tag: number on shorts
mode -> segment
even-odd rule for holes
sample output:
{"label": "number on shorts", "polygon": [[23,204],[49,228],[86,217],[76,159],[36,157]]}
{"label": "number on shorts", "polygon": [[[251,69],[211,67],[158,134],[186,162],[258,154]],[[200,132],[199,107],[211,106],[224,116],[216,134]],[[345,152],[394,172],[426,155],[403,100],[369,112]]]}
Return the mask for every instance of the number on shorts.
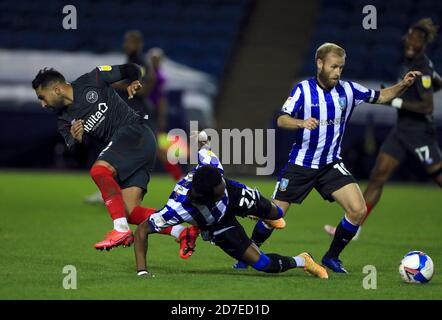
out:
{"label": "number on shorts", "polygon": [[345,167],[343,163],[337,163],[332,167],[338,170],[344,175],[351,175],[351,174]]}
{"label": "number on shorts", "polygon": [[430,157],[430,153],[428,145],[426,145],[415,149],[415,153],[416,152],[418,156],[422,163],[423,162],[427,162],[431,161]]}

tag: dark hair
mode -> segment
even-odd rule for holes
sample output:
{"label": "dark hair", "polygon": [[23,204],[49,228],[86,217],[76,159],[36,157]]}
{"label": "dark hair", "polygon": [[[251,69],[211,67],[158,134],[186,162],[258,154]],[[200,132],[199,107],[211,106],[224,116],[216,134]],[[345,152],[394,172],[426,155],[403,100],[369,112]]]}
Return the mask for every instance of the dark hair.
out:
{"label": "dark hair", "polygon": [[61,73],[56,70],[52,68],[45,68],[40,70],[32,82],[32,86],[35,91],[40,85],[43,88],[47,87],[50,84],[54,82],[66,82],[65,78],[64,77]]}
{"label": "dark hair", "polygon": [[192,188],[206,200],[210,200],[214,198],[214,188],[219,185],[222,181],[222,176],[218,169],[214,167],[209,165],[205,165],[197,169],[193,176],[192,183]]}
{"label": "dark hair", "polygon": [[435,39],[436,38],[439,26],[435,25],[432,20],[431,18],[423,18],[411,26],[410,31],[414,30],[418,30],[423,32],[425,35],[425,39],[426,43],[432,43]]}

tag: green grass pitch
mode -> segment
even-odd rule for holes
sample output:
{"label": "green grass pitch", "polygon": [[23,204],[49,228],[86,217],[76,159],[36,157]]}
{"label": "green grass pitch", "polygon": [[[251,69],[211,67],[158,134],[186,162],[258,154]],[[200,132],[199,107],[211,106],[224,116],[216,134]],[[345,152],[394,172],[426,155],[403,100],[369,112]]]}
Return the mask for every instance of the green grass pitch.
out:
{"label": "green grass pitch", "polygon": [[[240,271],[232,269],[233,260],[216,247],[199,239],[195,254],[188,260],[179,259],[178,245],[170,236],[156,235],[150,236],[148,257],[150,270],[157,277],[148,279],[138,279],[135,274],[133,248],[118,248],[110,252],[96,252],[92,245],[111,229],[111,221],[104,207],[83,204],[83,197],[95,191],[95,186],[87,174],[74,173],[0,172],[0,239],[2,246],[0,253],[0,299],[260,299],[264,300],[303,299],[442,299],[442,277],[439,272],[442,261],[442,215],[440,189],[431,186],[391,185],[386,187],[382,199],[365,226],[359,240],[350,244],[341,256],[350,274],[340,275],[331,273],[327,281],[308,276],[300,268],[280,274],[264,274],[251,269]],[[342,218],[342,211],[337,205],[326,202],[314,191],[301,206],[292,206],[286,218],[288,224],[285,230],[275,232],[262,249],[266,252],[294,255],[308,250],[319,261],[332,239],[322,231],[325,223],[335,224]],[[402,282],[398,272],[398,264],[402,256],[410,250],[423,250],[433,258],[436,270],[432,281],[426,285],[410,285]],[[170,177],[153,176],[144,205],[158,208],[164,204],[173,186]],[[77,290],[63,289],[63,268],[67,265],[74,265],[77,271]],[[365,290],[363,267],[372,264],[377,269],[377,289]],[[256,186],[269,198],[273,190],[274,181],[263,179],[240,179],[250,186]],[[250,235],[254,223],[248,219],[240,219]]]}

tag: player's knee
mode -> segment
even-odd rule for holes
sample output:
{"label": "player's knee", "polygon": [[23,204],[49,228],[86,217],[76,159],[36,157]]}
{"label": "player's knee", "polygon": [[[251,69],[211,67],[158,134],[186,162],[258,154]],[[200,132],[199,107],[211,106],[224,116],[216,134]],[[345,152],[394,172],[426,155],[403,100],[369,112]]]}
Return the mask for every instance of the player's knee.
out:
{"label": "player's knee", "polygon": [[89,172],[92,179],[95,181],[101,177],[106,176],[112,176],[112,171],[108,168],[104,166],[100,165],[93,165]]}
{"label": "player's knee", "polygon": [[367,208],[364,202],[353,205],[349,210],[348,209],[347,215],[350,220],[354,223],[355,223],[359,224],[363,219],[365,216],[367,212]]}
{"label": "player's knee", "polygon": [[440,187],[442,188],[442,173],[438,175],[435,179],[435,181],[439,186]]}
{"label": "player's knee", "polygon": [[442,187],[442,167],[441,165],[438,169],[430,173],[430,175],[439,186],[440,187]]}

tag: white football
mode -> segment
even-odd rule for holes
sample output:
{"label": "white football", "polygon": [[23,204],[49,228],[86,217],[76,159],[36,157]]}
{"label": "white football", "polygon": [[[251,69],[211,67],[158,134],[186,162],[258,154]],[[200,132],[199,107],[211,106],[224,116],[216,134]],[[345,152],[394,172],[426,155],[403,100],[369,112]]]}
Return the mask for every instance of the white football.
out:
{"label": "white football", "polygon": [[404,256],[400,263],[399,268],[399,272],[403,280],[408,283],[426,283],[430,281],[433,275],[434,271],[434,265],[432,259],[428,255],[423,252],[419,251],[411,251]]}

